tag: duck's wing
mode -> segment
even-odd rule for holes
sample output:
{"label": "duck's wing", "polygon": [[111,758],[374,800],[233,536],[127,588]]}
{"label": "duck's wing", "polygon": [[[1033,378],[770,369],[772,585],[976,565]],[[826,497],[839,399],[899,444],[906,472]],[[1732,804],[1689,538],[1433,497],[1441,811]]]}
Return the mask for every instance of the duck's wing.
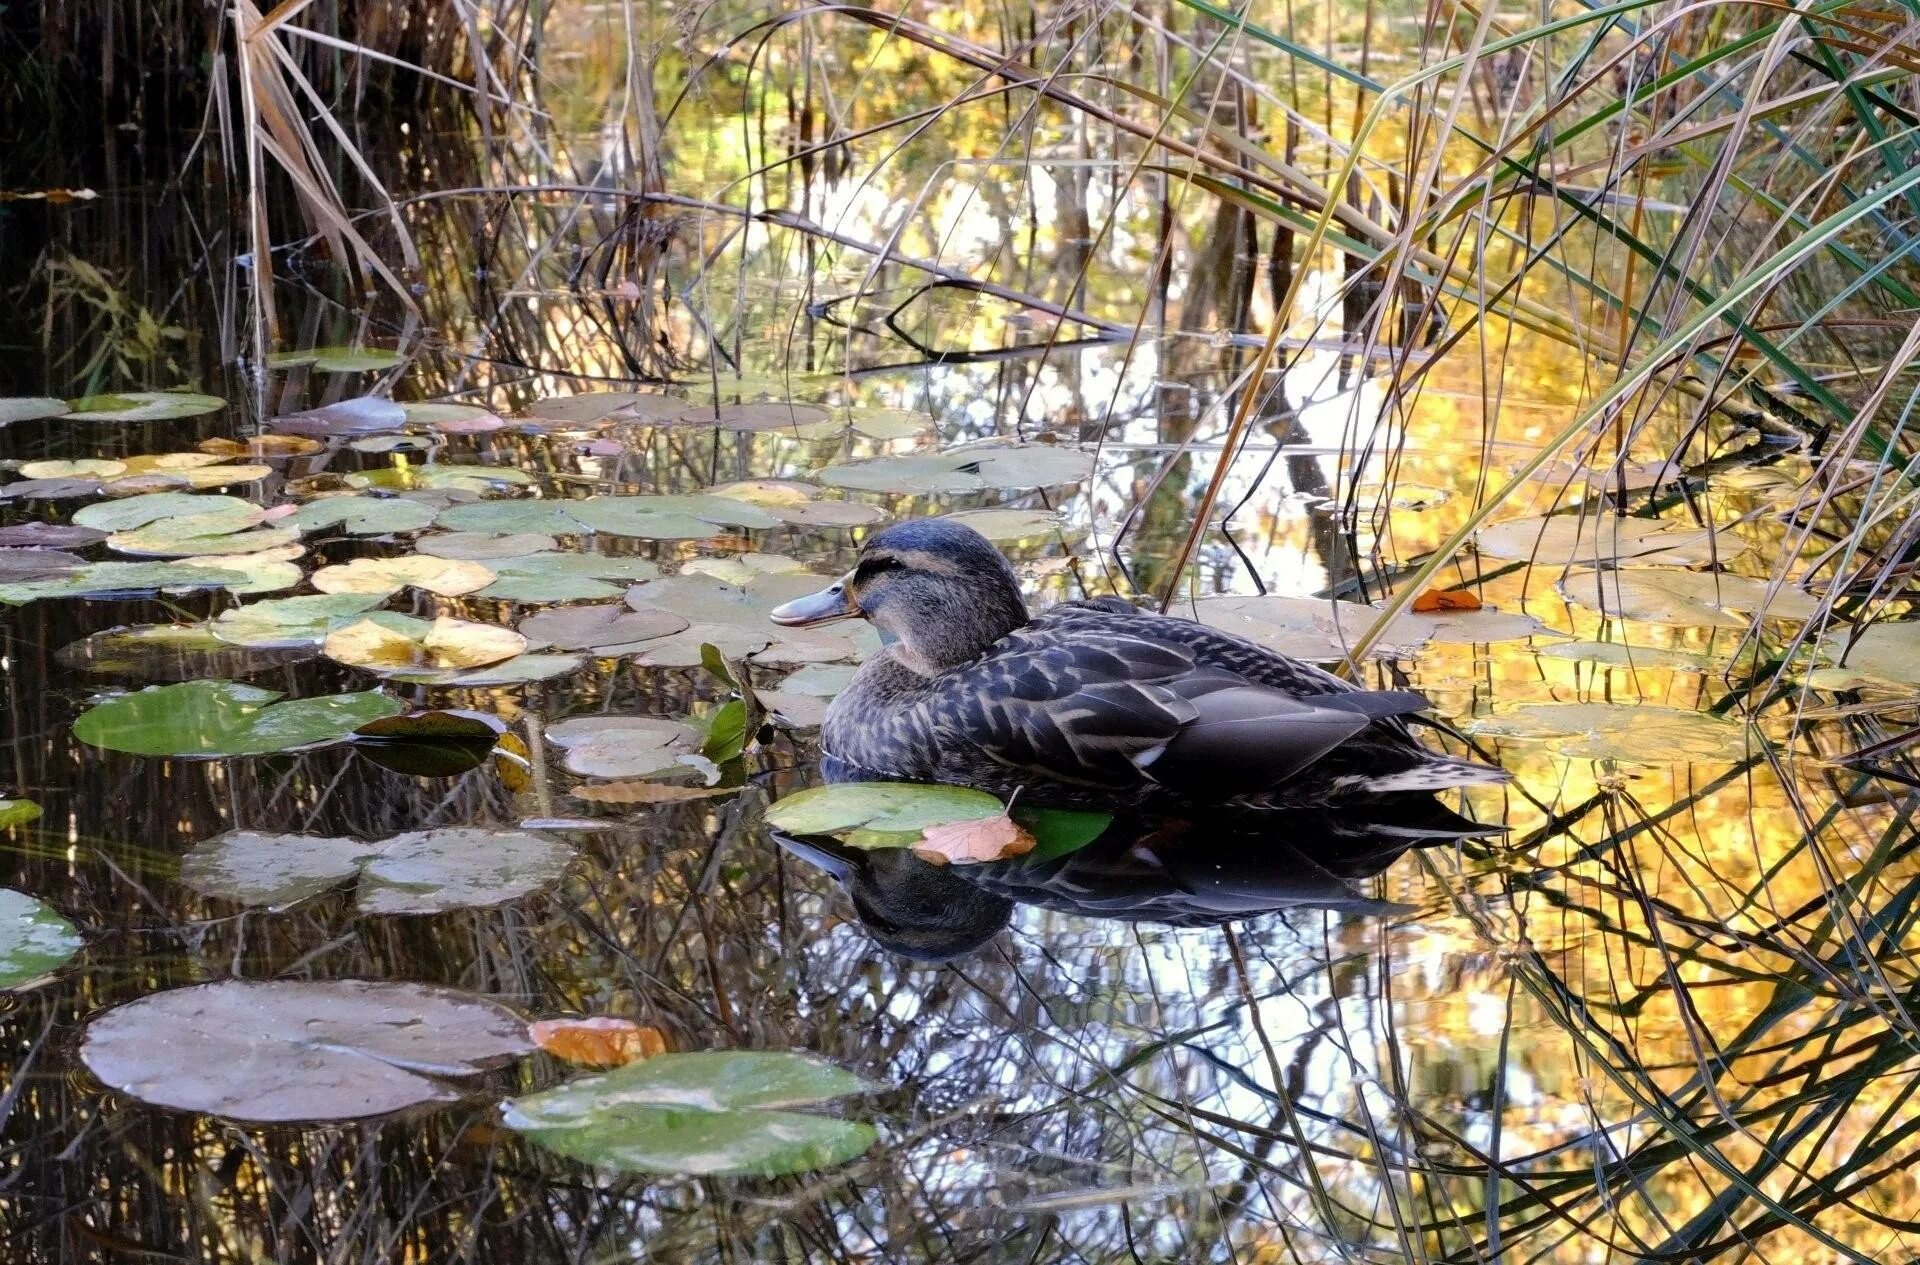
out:
{"label": "duck's wing", "polygon": [[1416,711],[1428,705],[1418,693],[1354,691],[1302,698],[1201,662],[1194,648],[1142,635],[1130,629],[1078,622],[1069,636],[1017,633],[954,679],[942,700],[954,740],[969,742],[1000,763],[1068,782],[1116,788],[1136,785],[1143,777],[1184,793],[1210,798],[1255,793],[1296,775],[1380,719]]}

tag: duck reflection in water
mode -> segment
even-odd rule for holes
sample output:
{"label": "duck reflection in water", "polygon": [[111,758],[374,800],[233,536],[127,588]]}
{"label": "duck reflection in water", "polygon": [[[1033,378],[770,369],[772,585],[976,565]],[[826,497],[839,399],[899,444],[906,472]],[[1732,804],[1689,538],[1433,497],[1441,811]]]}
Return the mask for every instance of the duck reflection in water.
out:
{"label": "duck reflection in water", "polygon": [[826,837],[773,834],[782,849],[830,873],[845,890],[861,924],[880,946],[914,960],[942,963],[980,948],[1008,924],[1017,906],[1026,905],[1085,917],[1185,927],[1217,926],[1291,909],[1333,910],[1363,915],[1393,913],[1404,907],[1367,897],[1354,882],[1378,874],[1409,849],[1496,833],[1498,828],[1472,822],[1430,798],[1420,803],[1402,803],[1365,821],[1323,810],[1278,810],[1248,818],[1192,819],[1134,813],[1119,814],[1096,839],[1063,855],[1026,857],[982,864],[934,864],[904,848],[862,849]]}

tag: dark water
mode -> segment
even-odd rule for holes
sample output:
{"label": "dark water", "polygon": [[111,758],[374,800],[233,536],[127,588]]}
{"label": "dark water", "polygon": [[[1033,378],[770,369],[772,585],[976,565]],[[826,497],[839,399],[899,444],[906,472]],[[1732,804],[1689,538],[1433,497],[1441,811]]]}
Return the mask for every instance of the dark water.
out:
{"label": "dark water", "polygon": [[[371,677],[318,656],[268,663],[147,658],[138,670],[81,671],[56,653],[102,629],[201,620],[252,596],[47,600],[0,610],[1,790],[44,811],[4,834],[5,883],[68,917],[86,943],[50,980],[0,996],[0,1219],[9,1261],[864,1261],[1904,1259],[1911,1212],[1907,930],[1914,878],[1908,808],[1866,777],[1804,763],[1785,781],[1731,720],[1729,681],[1681,666],[1608,667],[1547,651],[1572,637],[1731,661],[1737,631],[1602,617],[1555,591],[1560,568],[1486,560],[1478,572],[1488,604],[1537,618],[1540,633],[1438,628],[1366,675],[1419,688],[1462,724],[1532,702],[1592,704],[1576,724],[1486,730],[1517,782],[1463,804],[1505,838],[1354,856],[1297,823],[1276,838],[1193,841],[1146,878],[1129,852],[1038,891],[1018,871],[974,883],[983,945],[937,965],[889,951],[818,857],[780,846],[760,820],[768,802],[815,780],[811,731],[772,733],[716,797],[632,808],[583,800],[544,731],[582,715],[689,717],[727,693],[706,671],[601,657],[559,679],[489,690],[390,685],[398,699],[496,714],[528,755],[433,778],[392,771],[355,747],[199,762],[118,754],[76,740],[71,725],[101,690],[232,674],[298,699],[369,688]],[[637,386],[683,397],[743,370],[752,396],[927,412],[930,436],[815,440],[636,424],[447,437],[430,461],[524,470],[540,494],[693,492],[744,479],[803,479],[833,461],[1000,436],[1087,446],[1095,474],[1054,490],[845,494],[892,517],[993,506],[1059,512],[1059,526],[1007,544],[1035,603],[1098,593],[1374,597],[1459,522],[1486,470],[1511,464],[1576,398],[1551,345],[1507,345],[1503,404],[1490,413],[1471,356],[1435,371],[1388,446],[1363,444],[1350,419],[1379,410],[1384,366],[1326,328],[1267,400],[1189,571],[1174,571],[1268,303],[1268,248],[1230,213],[1181,234],[1163,276],[1151,270],[1159,206],[1135,189],[1105,234],[1118,168],[1109,158],[1002,168],[950,129],[920,140],[873,179],[795,170],[781,205],[869,244],[910,204],[904,252],[995,281],[993,294],[793,228],[719,213],[759,115],[717,95],[668,122],[667,202],[534,189],[410,202],[416,312],[312,246],[276,255],[272,337],[259,326],[242,204],[185,136],[14,165],[7,188],[94,188],[95,199],[0,203],[8,298],[0,396],[191,386],[229,401],[204,417],[149,423],[22,421],[0,429],[5,460],[121,459],[258,434],[269,417],[364,394],[476,403],[511,419],[548,398]],[[109,1007],[180,985],[225,980],[419,980],[493,998],[523,1016],[618,1015],[659,1030],[671,1050],[801,1050],[884,1086],[838,1110],[877,1125],[879,1144],[846,1166],[768,1179],[623,1176],[562,1159],[502,1127],[499,1101],[580,1074],[540,1054],[463,1082],[460,1101],[355,1124],[263,1127],[151,1106],[101,1085],[77,1058],[87,1022]],[[201,896],[178,880],[187,849],[229,829],[376,838],[474,824],[542,828],[578,850],[557,886],[495,907],[418,916],[360,916],[346,888],[274,912]],[[591,548],[676,569],[753,550],[832,576],[850,564],[860,531],[786,526],[685,540],[600,539]],[[465,127],[362,138],[398,197],[497,182]],[[422,463],[337,442],[232,491],[264,506],[302,499],[339,475]],[[397,368],[347,373],[262,368],[256,350],[363,344],[401,351]],[[407,591],[388,608],[507,625],[531,606]],[[1727,524],[1778,493],[1752,474],[1702,484],[1709,515]],[[301,571],[406,545],[317,534]],[[0,522],[66,521],[78,500],[0,505]],[[304,236],[284,200],[271,216],[276,241]],[[792,664],[752,667],[755,685],[775,689]],[[1778,532],[1750,515],[1740,529],[1764,547]],[[1332,285],[1338,259],[1302,260]]]}

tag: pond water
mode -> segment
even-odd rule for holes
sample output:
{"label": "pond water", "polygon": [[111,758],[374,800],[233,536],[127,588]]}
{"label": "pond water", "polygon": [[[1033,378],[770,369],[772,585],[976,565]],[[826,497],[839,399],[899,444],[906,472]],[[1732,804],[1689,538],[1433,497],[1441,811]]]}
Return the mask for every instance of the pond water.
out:
{"label": "pond water", "polygon": [[[1915,1227],[1912,961],[1919,867],[1899,746],[1916,642],[1885,625],[1842,663],[1798,578],[1886,494],[1869,486],[1815,503],[1804,456],[1725,419],[1653,400],[1624,455],[1597,431],[1530,476],[1523,468],[1607,384],[1523,322],[1487,317],[1461,339],[1366,337],[1342,300],[1350,264],[1331,248],[1273,267],[1274,233],[1159,172],[1097,114],[996,97],[914,131],[861,129],[966,94],[975,72],[923,45],[827,18],[772,32],[763,69],[740,46],[680,99],[661,88],[658,147],[622,153],[645,132],[607,47],[613,16],[570,21],[551,51],[550,133],[485,134],[460,108],[362,121],[357,143],[396,197],[414,259],[393,286],[309,231],[289,189],[269,214],[272,283],[252,254],[242,191],[214,178],[220,149],[165,133],[96,154],[18,153],[7,188],[93,190],[97,197],[0,203],[0,238],[20,282],[0,353],[0,1232],[10,1261],[942,1261],[1905,1259]],[[816,729],[826,701],[877,642],[862,626],[783,631],[765,618],[776,603],[830,582],[877,523],[969,513],[1008,552],[1033,604],[1120,593],[1332,665],[1486,494],[1522,474],[1528,483],[1433,583],[1450,602],[1398,615],[1354,671],[1365,682],[1415,689],[1514,779],[1447,799],[1503,831],[1485,838],[1354,840],[1349,823],[1289,817],[1263,831],[1044,844],[1053,855],[875,879],[880,854],[775,836],[769,806],[818,781]],[[538,1049],[524,1024],[612,1018],[662,1083],[628,1089],[654,1115],[621,1139],[548,1036]],[[747,18],[689,24],[661,56],[674,91]],[[1281,374],[1261,371],[1277,297],[1297,279]],[[1354,102],[1346,85],[1303,90],[1337,133]],[[718,1050],[807,1056],[763,1065],[654,1061]],[[406,257],[378,213],[360,219],[371,250]],[[426,734],[387,715],[469,713]],[[1342,64],[1361,64],[1330,21],[1320,33]],[[1114,66],[1130,55],[1113,41],[1080,56]],[[1385,40],[1374,73],[1412,55]]]}

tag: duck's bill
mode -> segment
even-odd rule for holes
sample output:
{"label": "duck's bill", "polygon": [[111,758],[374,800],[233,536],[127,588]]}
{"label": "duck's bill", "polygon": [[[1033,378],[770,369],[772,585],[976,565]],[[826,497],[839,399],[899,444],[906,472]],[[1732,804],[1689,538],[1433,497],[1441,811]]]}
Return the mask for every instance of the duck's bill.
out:
{"label": "duck's bill", "polygon": [[785,626],[807,626],[856,616],[860,613],[848,597],[845,582],[838,582],[829,588],[801,597],[775,608],[769,615],[774,623]]}

